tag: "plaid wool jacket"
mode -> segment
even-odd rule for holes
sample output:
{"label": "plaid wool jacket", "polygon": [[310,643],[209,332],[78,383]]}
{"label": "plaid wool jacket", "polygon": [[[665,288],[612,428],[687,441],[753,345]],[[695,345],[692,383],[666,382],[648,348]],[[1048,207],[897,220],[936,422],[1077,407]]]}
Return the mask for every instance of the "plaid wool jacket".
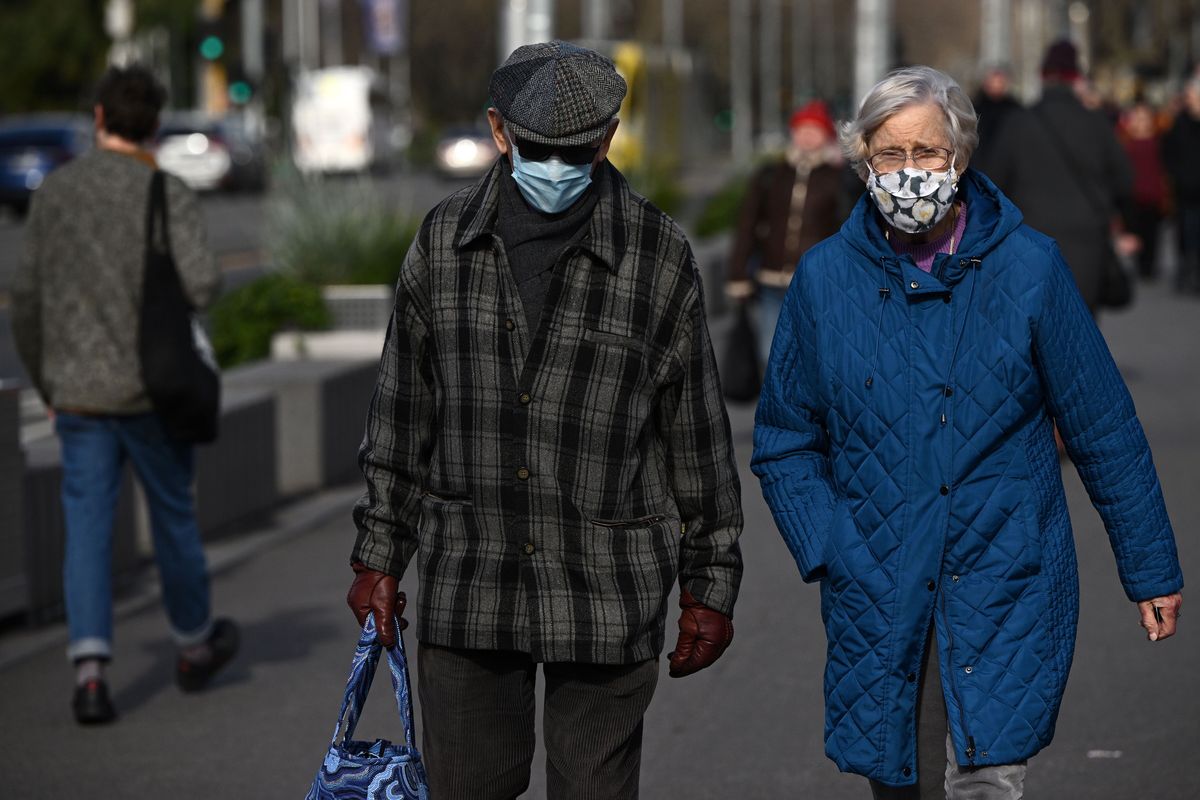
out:
{"label": "plaid wool jacket", "polygon": [[394,309],[359,457],[368,488],[354,510],[358,533],[351,560],[400,577],[415,556],[419,580],[418,639],[448,647],[528,652],[534,660],[618,664],[654,658],[663,649],[667,608],[677,578],[701,603],[732,616],[742,568],[738,539],[742,523],[738,474],[704,313],[700,279],[686,238],[670,219],[630,190],[618,171],[605,161],[593,187],[600,195],[586,234],[563,255],[554,273],[537,330],[528,330],[516,285],[495,228],[500,180],[510,180],[499,160],[484,180],[445,199],[426,217],[401,269]]}

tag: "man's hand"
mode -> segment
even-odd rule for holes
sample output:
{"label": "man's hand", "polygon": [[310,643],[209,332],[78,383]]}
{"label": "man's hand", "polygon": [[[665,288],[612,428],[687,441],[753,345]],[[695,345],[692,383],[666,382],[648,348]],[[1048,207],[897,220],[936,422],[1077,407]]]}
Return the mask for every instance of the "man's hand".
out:
{"label": "man's hand", "polygon": [[1158,641],[1169,637],[1175,634],[1178,619],[1181,615],[1182,597],[1180,592],[1166,596],[1162,596],[1139,602],[1138,606],[1141,616],[1141,626],[1146,629],[1149,641]]}
{"label": "man's hand", "polygon": [[707,667],[716,661],[730,644],[734,632],[731,619],[725,615],[709,608],[698,602],[685,588],[680,595],[679,604],[682,611],[678,624],[679,634],[675,650],[668,655],[670,678],[684,677]]}
{"label": "man's hand", "polygon": [[395,644],[395,630],[391,622],[393,614],[398,620],[401,631],[408,627],[402,615],[407,603],[405,594],[398,591],[398,579],[386,573],[370,569],[360,562],[353,562],[352,568],[356,574],[347,596],[347,603],[361,626],[365,624],[368,612],[373,614],[379,642],[387,648]]}

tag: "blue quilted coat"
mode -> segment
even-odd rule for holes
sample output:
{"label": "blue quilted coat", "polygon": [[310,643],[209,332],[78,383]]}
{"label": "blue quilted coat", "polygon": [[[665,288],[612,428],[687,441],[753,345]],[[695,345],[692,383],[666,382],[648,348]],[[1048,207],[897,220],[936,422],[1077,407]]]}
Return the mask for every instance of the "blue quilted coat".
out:
{"label": "blue quilted coat", "polygon": [[827,753],[842,769],[897,786],[916,782],[915,709],[926,636],[937,635],[943,693],[959,765],[1007,764],[1030,757],[1050,742],[1072,658],[1078,610],[1077,564],[1053,434],[1054,419],[1107,530],[1125,591],[1132,601],[1180,591],[1183,579],[1155,468],[1129,393],[1053,241],[1023,225],[1019,211],[982,175],[968,169],[959,188],[969,205],[966,232],[955,254],[937,256],[931,274],[892,252],[865,194],[840,232],[808,252],[799,265],[780,319],[757,413],[753,465],[777,524],[806,582],[819,580],[828,644],[825,676]]}

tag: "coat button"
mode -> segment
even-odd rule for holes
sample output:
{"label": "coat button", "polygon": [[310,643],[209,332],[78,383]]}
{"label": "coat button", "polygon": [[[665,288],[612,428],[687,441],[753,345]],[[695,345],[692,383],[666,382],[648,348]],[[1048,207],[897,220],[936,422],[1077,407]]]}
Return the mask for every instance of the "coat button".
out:
{"label": "coat button", "polygon": [[524,467],[520,467],[516,472],[517,478],[523,481],[528,479],[531,473],[529,469]]}
{"label": "coat button", "polygon": [[914,290],[919,289],[920,285],[916,280],[910,282],[910,288]]}
{"label": "coat button", "polygon": [[949,494],[949,487],[944,484],[940,486],[939,491],[941,495],[945,496]]}
{"label": "coat button", "polygon": [[949,304],[951,301],[951,294],[949,293],[945,293],[947,294],[943,295],[943,299],[944,303]]}
{"label": "coat button", "polygon": [[956,574],[952,576],[952,581],[955,582],[959,582],[960,578],[960,576]]}
{"label": "coat button", "polygon": [[911,672],[907,674],[906,679],[909,683],[914,683],[916,678],[915,673]]}
{"label": "coat button", "polygon": [[911,768],[906,766],[902,770],[902,774],[907,777],[911,776],[912,772]]}
{"label": "coat button", "polygon": [[519,395],[519,402],[524,405],[528,405],[531,401],[532,398],[529,392],[524,392]]}
{"label": "coat button", "polygon": [[505,329],[512,332],[515,328],[515,322],[511,319],[506,319],[504,323]]}
{"label": "coat button", "polygon": [[973,666],[967,666],[964,668],[964,672],[969,675],[973,673]]}
{"label": "coat button", "polygon": [[530,555],[534,553],[536,548],[534,544],[530,542],[524,545],[524,552]]}
{"label": "coat button", "polygon": [[944,388],[944,396],[949,397],[953,395],[953,391],[952,387],[948,386]]}
{"label": "coat button", "polygon": [[934,591],[936,588],[936,582],[932,579],[927,582],[927,589],[930,591]]}

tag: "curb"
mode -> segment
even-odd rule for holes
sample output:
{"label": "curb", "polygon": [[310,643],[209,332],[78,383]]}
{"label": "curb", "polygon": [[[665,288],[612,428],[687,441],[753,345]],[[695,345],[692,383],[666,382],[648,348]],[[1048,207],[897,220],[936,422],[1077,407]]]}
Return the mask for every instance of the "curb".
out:
{"label": "curb", "polygon": [[[205,544],[209,575],[213,579],[287,540],[306,534],[343,515],[349,520],[351,506],[363,492],[357,485],[322,490],[275,509],[270,524],[224,540]],[[0,636],[0,672],[57,646],[65,648],[68,641],[68,630],[64,620],[34,629],[18,629]],[[140,573],[134,585],[114,606],[114,622],[130,617],[158,603],[161,595],[156,569],[152,562]]]}

